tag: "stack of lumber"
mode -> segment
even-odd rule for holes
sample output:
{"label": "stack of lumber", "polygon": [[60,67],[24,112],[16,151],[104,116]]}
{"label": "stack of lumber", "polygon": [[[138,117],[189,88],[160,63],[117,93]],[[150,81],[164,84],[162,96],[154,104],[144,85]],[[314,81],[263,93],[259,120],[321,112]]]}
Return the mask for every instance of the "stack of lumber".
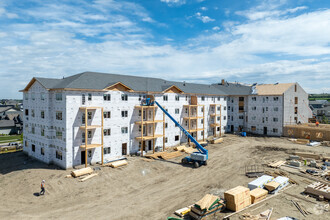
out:
{"label": "stack of lumber", "polygon": [[269,220],[271,216],[273,209],[272,207],[271,209],[269,209],[257,215],[251,215],[250,213],[246,213],[241,216],[243,216],[243,220]]}
{"label": "stack of lumber", "polygon": [[164,151],[165,152],[157,152],[153,154],[148,154],[144,156],[147,158],[158,159],[159,156],[163,156],[161,155],[168,153]]}
{"label": "stack of lumber", "polygon": [[318,182],[315,182],[307,186],[304,192],[308,194],[310,194],[319,197],[319,196],[323,196],[325,199],[330,200],[330,187],[329,185]]}
{"label": "stack of lumber", "polygon": [[115,168],[126,165],[129,163],[125,160],[119,160],[121,161],[116,161],[111,163],[110,166],[113,168]]}
{"label": "stack of lumber", "polygon": [[270,192],[275,190],[276,189],[280,186],[280,183],[273,181],[270,182],[266,184],[265,183],[265,187],[269,192],[270,190]]}
{"label": "stack of lumber", "polygon": [[274,168],[278,168],[287,162],[285,161],[280,160],[280,161],[273,162],[268,164],[268,166]]}
{"label": "stack of lumber", "polygon": [[194,152],[197,150],[192,147],[180,146],[177,147],[173,148],[177,151],[179,151],[184,152],[189,154]]}
{"label": "stack of lumber", "polygon": [[87,176],[81,179],[80,178],[80,182],[83,182],[98,175],[99,174],[95,173],[93,174],[87,175]]}
{"label": "stack of lumber", "polygon": [[159,156],[161,158],[165,160],[171,159],[177,157],[181,156],[182,154],[181,152],[177,151],[176,152],[172,152],[170,153],[166,152],[166,153]]}
{"label": "stack of lumber", "polygon": [[94,170],[90,167],[86,167],[88,168],[84,168],[72,171],[71,174],[72,176],[76,178],[87,174],[91,174],[93,171]]}
{"label": "stack of lumber", "polygon": [[222,143],[223,142],[223,138],[217,138],[219,139],[215,139],[211,140],[211,144],[215,144]]}
{"label": "stack of lumber", "polygon": [[268,193],[268,191],[264,189],[258,188],[255,189],[250,191],[251,199],[251,203],[253,204],[262,200],[265,199]]}
{"label": "stack of lumber", "polygon": [[305,152],[295,152],[294,154],[304,158],[310,158],[318,160],[321,159],[321,156],[317,154]]}
{"label": "stack of lumber", "polygon": [[225,208],[225,205],[223,200],[222,200],[217,196],[210,194],[206,194],[202,199],[197,202],[191,207],[191,212],[190,210],[189,214],[192,219],[200,219],[204,218],[204,217],[221,210]]}
{"label": "stack of lumber", "polygon": [[192,204],[191,206],[185,207],[175,211],[174,214],[178,215],[179,217],[184,218],[187,216],[188,216],[189,213],[191,209]]}
{"label": "stack of lumber", "polygon": [[242,186],[238,186],[225,192],[225,194],[224,194],[227,206],[227,210],[228,209],[232,211],[238,211],[250,205],[251,204],[251,200],[250,191],[248,188]]}

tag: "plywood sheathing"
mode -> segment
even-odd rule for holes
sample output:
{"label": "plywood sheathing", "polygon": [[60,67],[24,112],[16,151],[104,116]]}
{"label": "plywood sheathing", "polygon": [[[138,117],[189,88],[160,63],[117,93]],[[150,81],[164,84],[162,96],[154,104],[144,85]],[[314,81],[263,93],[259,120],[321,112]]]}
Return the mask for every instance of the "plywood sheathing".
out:
{"label": "plywood sheathing", "polygon": [[295,125],[290,125],[284,126],[283,133],[283,135],[288,137],[295,138],[302,138],[311,140],[326,141],[330,141],[330,125],[322,124],[321,123],[318,127],[314,124],[308,123],[307,124]]}

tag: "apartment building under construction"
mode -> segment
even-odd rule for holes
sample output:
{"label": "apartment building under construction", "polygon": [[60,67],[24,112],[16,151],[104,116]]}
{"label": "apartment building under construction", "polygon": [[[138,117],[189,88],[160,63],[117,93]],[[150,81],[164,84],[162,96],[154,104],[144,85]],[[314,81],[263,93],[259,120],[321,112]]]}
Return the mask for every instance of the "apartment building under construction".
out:
{"label": "apartment building under construction", "polygon": [[[267,127],[276,133],[266,132],[266,135],[281,135],[282,128],[289,119],[295,122],[302,121],[310,115],[300,106],[299,113],[304,117],[295,118],[295,106],[290,117],[285,114],[288,100],[284,94],[288,89],[295,88],[300,85],[294,83],[281,93],[281,91],[275,94],[259,94],[256,86],[245,86],[240,84],[223,82],[210,85],[168,81],[162,79],[90,72],[85,72],[62,79],[38,78],[33,78],[22,91],[24,95],[24,150],[28,155],[47,163],[54,163],[63,168],[70,168],[77,165],[94,163],[111,160],[132,154],[143,154],[147,152],[161,151],[166,148],[188,142],[187,137],[164,114],[157,106],[143,106],[142,103],[147,97],[157,101],[189,132],[199,141],[205,141],[208,136],[220,136],[225,132],[242,130],[262,126],[260,119],[253,126],[253,119],[249,115],[253,109],[254,97],[261,98],[279,100],[278,118],[282,121],[273,121],[270,115]],[[274,103],[260,101],[258,105],[258,110],[264,108],[273,108]],[[305,92],[300,88],[293,95],[303,102],[305,98]],[[263,116],[257,113],[255,117]]]}

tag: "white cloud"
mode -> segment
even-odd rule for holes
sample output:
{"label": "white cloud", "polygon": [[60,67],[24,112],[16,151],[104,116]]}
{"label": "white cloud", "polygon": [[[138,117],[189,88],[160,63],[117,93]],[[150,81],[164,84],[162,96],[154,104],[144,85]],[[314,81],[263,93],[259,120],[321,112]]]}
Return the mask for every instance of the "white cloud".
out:
{"label": "white cloud", "polygon": [[220,27],[216,26],[211,29],[215,31],[221,30],[220,29]]}
{"label": "white cloud", "polygon": [[203,12],[204,11],[208,10],[207,7],[202,7],[200,8]]}
{"label": "white cloud", "polygon": [[182,5],[186,3],[186,0],[159,0],[162,2],[166,3],[170,6],[177,5]]}
{"label": "white cloud", "polygon": [[201,20],[203,23],[206,23],[211,22],[216,20],[214,19],[213,19],[207,16],[203,16],[200,12],[197,12],[195,15],[197,19]]}
{"label": "white cloud", "polygon": [[18,18],[18,15],[14,13],[10,13],[5,10],[5,8],[0,8],[0,17],[3,16],[4,16],[10,19]]}

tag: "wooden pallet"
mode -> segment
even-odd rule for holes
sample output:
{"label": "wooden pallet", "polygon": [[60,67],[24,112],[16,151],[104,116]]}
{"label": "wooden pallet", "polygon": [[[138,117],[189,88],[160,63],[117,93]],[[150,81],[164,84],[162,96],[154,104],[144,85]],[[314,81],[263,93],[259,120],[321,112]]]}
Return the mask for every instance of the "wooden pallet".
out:
{"label": "wooden pallet", "polygon": [[282,160],[274,162],[273,163],[269,163],[268,166],[274,168],[278,168],[286,163],[286,161],[280,161]]}

